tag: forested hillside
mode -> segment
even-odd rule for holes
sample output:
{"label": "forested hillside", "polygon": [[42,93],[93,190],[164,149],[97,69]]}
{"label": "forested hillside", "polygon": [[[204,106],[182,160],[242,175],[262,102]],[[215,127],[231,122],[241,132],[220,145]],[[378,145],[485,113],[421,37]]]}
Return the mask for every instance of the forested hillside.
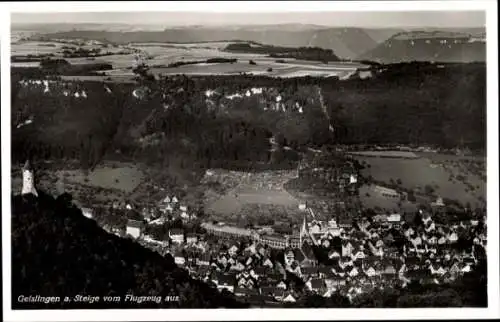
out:
{"label": "forested hillside", "polygon": [[[364,79],[339,80],[332,78],[306,78],[281,79],[257,76],[206,76],[194,77],[174,76],[158,81],[151,80],[136,84],[106,84],[95,82],[53,81],[44,91],[44,85],[21,84],[25,75],[13,74],[12,91],[13,159],[21,162],[29,155],[42,158],[80,158],[84,168],[92,169],[104,157],[115,157],[157,163],[179,162],[182,166],[201,169],[207,167],[251,168],[279,163],[271,152],[270,140],[274,137],[278,145],[290,152],[336,143],[347,144],[397,144],[430,145],[449,148],[464,147],[480,150],[485,148],[486,136],[485,64],[449,64],[411,63],[372,67],[372,78]],[[335,129],[334,133],[329,131],[330,122]],[[320,92],[326,109],[322,109]]]}
{"label": "forested hillside", "polygon": [[[39,199],[32,196],[15,196],[12,200],[12,289],[13,309],[51,309],[148,308],[193,308],[244,307],[229,294],[221,293],[202,282],[190,278],[188,272],[177,267],[170,255],[164,257],[141,246],[136,242],[109,234],[100,228],[95,221],[85,218],[79,209],[71,205],[71,197],[65,194],[55,199],[39,191]],[[101,301],[97,303],[67,302],[49,304],[37,303],[19,303],[15,300],[21,295],[26,297],[31,295],[67,297],[72,299],[77,295],[101,296]],[[144,302],[140,304],[131,302],[109,303],[102,302],[102,296],[120,296],[124,298],[126,294],[137,296],[167,296],[178,297],[179,301]]]}

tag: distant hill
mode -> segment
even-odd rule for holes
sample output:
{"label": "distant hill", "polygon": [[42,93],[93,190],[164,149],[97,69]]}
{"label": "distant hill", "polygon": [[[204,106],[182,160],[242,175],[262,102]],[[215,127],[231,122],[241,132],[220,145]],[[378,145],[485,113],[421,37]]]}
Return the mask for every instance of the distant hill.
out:
{"label": "distant hill", "polygon": [[[170,256],[163,257],[131,240],[118,237],[102,230],[95,221],[85,218],[79,209],[72,206],[70,196],[64,194],[56,199],[39,191],[39,197],[34,199],[33,195],[12,197],[12,289],[13,309],[21,309],[148,308],[194,308],[243,307],[229,294],[220,293],[203,282],[192,279],[186,271],[177,267]],[[73,302],[48,304],[40,303],[20,303],[15,300],[20,296],[58,296],[62,299],[67,296],[73,299],[76,295],[101,296],[101,302],[92,304]],[[157,303],[153,302],[133,303],[123,301],[126,294],[137,296],[179,296],[179,301]],[[122,296],[121,303],[103,303],[102,296]]]}
{"label": "distant hill", "polygon": [[383,63],[394,63],[408,61],[425,61],[448,62],[485,62],[486,58],[486,49],[485,34],[475,30],[474,34],[452,31],[414,31],[397,33],[381,44],[361,55],[357,58],[362,59],[371,60]]}
{"label": "distant hill", "polygon": [[353,58],[375,47],[381,42],[400,30],[390,29],[377,29],[371,30],[360,28],[332,28],[309,25],[295,25],[262,26],[216,27],[199,27],[169,28],[162,31],[111,31],[82,29],[74,30],[64,29],[58,32],[41,33],[32,37],[34,40],[46,38],[75,38],[92,39],[123,44],[134,42],[168,42],[181,43],[238,40],[253,41],[269,45],[293,47],[319,47],[327,49],[332,49],[342,58]]}

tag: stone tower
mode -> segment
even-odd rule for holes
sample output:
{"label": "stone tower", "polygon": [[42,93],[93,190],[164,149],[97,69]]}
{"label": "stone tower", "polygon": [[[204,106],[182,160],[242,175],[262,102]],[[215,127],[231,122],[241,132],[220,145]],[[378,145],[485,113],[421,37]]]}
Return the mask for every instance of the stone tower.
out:
{"label": "stone tower", "polygon": [[23,179],[22,195],[31,194],[35,195],[33,196],[38,196],[38,194],[35,188],[35,181],[34,172],[30,162],[27,160],[24,166],[22,171]]}

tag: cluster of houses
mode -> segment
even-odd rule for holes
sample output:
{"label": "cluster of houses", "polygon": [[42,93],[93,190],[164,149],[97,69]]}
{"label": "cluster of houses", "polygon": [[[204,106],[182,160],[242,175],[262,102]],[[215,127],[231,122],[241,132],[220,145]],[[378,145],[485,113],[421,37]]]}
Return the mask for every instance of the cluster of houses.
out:
{"label": "cluster of houses", "polygon": [[[477,250],[486,246],[486,231],[479,220],[473,219],[446,226],[435,223],[430,213],[421,210],[416,214],[421,220],[419,224],[405,222],[406,218],[398,214],[361,217],[356,220],[334,219],[327,221],[304,219],[300,232],[290,235],[281,235],[264,229],[256,230],[244,229],[220,223],[203,223],[204,234],[185,233],[182,229],[170,229],[168,241],[157,242],[146,236],[139,238],[147,247],[158,247],[158,243],[162,244],[164,252],[173,256],[176,264],[188,270],[193,277],[212,284],[221,291],[225,290],[254,303],[270,303],[295,302],[304,294],[314,293],[327,297],[337,291],[351,299],[372,289],[397,286],[405,287],[414,280],[424,284],[438,284],[451,282],[463,274],[471,271],[478,262]],[[461,236],[468,236],[473,240],[472,247],[458,247]],[[298,290],[291,274],[303,282],[302,290]]]}

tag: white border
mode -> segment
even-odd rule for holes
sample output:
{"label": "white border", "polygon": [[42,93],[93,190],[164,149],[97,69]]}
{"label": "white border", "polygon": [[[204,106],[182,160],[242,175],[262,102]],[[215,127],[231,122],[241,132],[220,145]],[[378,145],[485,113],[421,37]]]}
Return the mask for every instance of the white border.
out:
{"label": "white border", "polygon": [[[2,90],[1,120],[2,138],[2,179],[3,275],[3,310],[5,321],[131,321],[154,321],[173,320],[177,321],[214,320],[234,321],[241,320],[330,320],[334,319],[353,320],[370,318],[375,320],[398,319],[439,319],[443,318],[466,319],[498,318],[500,314],[499,279],[499,240],[498,157],[498,65],[497,2],[493,1],[363,1],[329,2],[324,1],[278,2],[170,2],[125,2],[118,4],[114,2],[32,2],[0,3]],[[86,310],[12,311],[11,306],[11,294],[10,263],[11,259],[10,220],[10,76],[10,12],[35,12],[116,11],[118,7],[120,12],[143,11],[147,8],[155,8],[149,11],[265,12],[302,11],[391,11],[454,10],[458,11],[471,10],[486,10],[487,14],[487,130],[488,134],[487,149],[487,168],[488,278],[489,307],[485,309],[356,309],[258,309],[236,310],[223,309],[211,310],[202,309],[152,310]]]}

